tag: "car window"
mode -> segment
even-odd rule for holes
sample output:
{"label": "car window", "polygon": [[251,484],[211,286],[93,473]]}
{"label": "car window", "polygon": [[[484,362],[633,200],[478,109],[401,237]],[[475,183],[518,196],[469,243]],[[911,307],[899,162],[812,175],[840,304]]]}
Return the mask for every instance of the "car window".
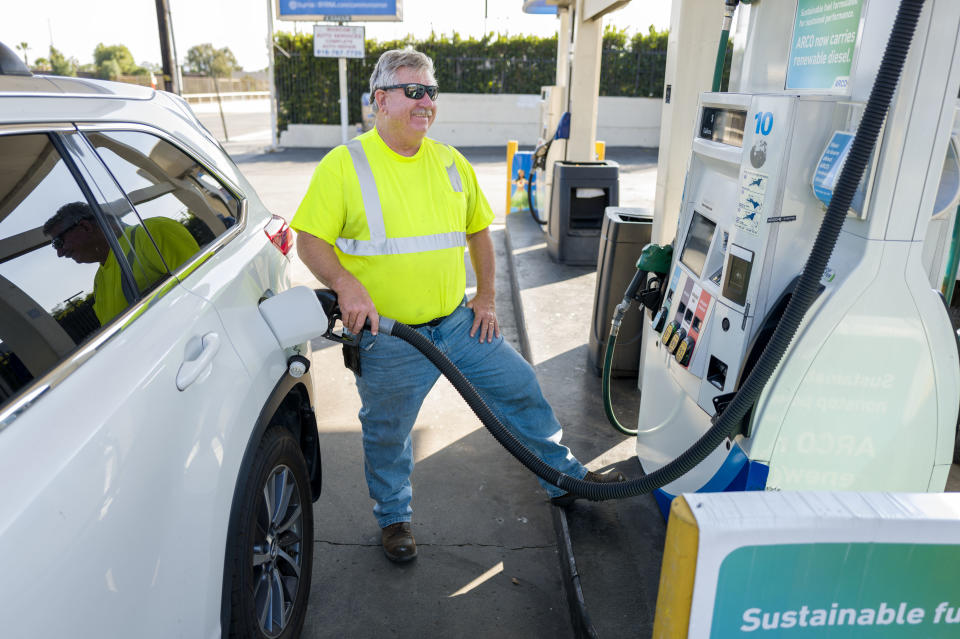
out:
{"label": "car window", "polygon": [[[152,224],[161,225],[160,220],[171,220],[189,231],[197,246],[197,251],[209,244],[235,224],[239,216],[239,201],[229,190],[198,162],[175,146],[153,134],[131,131],[99,131],[85,133],[150,231],[154,234]],[[167,256],[167,241],[153,236],[170,269],[174,270],[191,256],[184,257],[182,248]]]}
{"label": "car window", "polygon": [[146,293],[170,276],[152,241],[129,207],[91,200],[63,158],[53,138],[45,134],[0,135],[0,407],[36,378],[49,371]]}

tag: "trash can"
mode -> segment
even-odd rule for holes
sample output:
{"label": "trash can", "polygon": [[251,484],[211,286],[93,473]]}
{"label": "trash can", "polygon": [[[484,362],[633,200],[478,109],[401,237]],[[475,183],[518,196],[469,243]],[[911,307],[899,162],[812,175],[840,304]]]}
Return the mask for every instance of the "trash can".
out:
{"label": "trash can", "polygon": [[[592,322],[589,343],[589,359],[596,375],[602,374],[606,345],[615,308],[620,302],[636,271],[636,263],[643,249],[651,240],[653,217],[651,209],[608,207],[605,212],[601,233]],[[623,318],[618,336],[611,368],[611,377],[638,376],[643,314],[634,303]]]}
{"label": "trash can", "polygon": [[554,166],[547,234],[548,253],[553,260],[568,265],[596,265],[601,231],[605,209],[610,206],[616,207],[619,202],[618,182],[619,178],[619,168],[616,162],[569,162],[557,161]]}

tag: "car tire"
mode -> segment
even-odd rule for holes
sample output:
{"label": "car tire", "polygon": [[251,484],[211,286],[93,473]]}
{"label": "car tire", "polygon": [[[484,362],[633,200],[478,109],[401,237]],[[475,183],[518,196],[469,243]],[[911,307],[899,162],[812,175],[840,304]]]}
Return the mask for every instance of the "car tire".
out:
{"label": "car tire", "polygon": [[231,611],[229,636],[245,639],[285,639],[298,637],[304,623],[311,582],[313,546],[313,511],[307,467],[297,441],[285,427],[273,426],[265,433],[246,472],[242,477],[231,528],[235,532],[228,541],[232,566],[227,566],[226,578],[230,580]]}

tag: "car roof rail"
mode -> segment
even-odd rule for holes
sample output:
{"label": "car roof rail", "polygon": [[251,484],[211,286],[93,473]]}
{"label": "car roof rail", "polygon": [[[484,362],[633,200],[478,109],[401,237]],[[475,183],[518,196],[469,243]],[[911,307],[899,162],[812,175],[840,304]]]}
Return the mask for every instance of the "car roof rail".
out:
{"label": "car roof rail", "polygon": [[21,58],[14,53],[11,49],[0,41],[0,75],[33,76]]}

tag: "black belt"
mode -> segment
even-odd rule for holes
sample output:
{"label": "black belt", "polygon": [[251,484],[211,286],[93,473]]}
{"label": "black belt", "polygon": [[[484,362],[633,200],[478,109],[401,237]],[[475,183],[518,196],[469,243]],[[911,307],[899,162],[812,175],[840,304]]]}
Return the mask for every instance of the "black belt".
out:
{"label": "black belt", "polygon": [[416,324],[408,325],[412,328],[416,329],[424,327],[436,327],[445,320],[448,316],[444,316],[433,319],[427,322]]}

